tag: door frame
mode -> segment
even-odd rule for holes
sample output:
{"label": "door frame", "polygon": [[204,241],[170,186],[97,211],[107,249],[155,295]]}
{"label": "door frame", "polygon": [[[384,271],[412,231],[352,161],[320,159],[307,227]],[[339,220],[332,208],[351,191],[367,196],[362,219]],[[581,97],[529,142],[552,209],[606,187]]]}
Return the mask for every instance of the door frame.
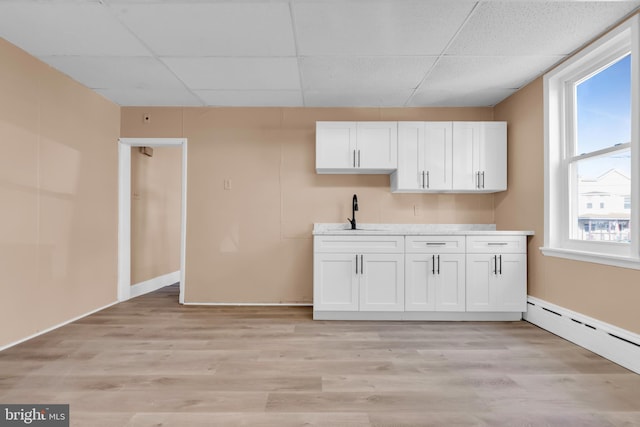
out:
{"label": "door frame", "polygon": [[187,196],[187,138],[119,138],[118,143],[118,268],[117,295],[120,302],[130,299],[131,295],[131,151],[131,147],[182,147],[182,166],[181,177],[182,181],[181,202],[181,228],[180,251],[180,280],[179,303],[184,304],[185,294],[186,240]]}

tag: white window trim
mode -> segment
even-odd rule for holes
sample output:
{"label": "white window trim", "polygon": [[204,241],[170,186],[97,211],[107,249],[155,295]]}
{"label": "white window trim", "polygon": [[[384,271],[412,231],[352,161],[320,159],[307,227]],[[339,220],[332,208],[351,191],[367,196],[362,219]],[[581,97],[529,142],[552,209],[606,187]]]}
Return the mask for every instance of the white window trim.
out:
{"label": "white window trim", "polygon": [[[543,80],[545,144],[544,185],[545,190],[544,209],[544,247],[539,248],[544,255],[635,269],[640,269],[640,199],[638,191],[640,187],[640,156],[639,133],[640,98],[638,94],[640,87],[640,17],[636,15],[620,25],[544,76]],[[586,242],[569,239],[569,175],[564,164],[567,157],[565,139],[571,122],[567,122],[567,113],[565,109],[566,86],[568,82],[574,82],[590,71],[595,72],[630,49],[631,53],[631,172],[631,222],[633,234],[629,245],[606,242]]]}

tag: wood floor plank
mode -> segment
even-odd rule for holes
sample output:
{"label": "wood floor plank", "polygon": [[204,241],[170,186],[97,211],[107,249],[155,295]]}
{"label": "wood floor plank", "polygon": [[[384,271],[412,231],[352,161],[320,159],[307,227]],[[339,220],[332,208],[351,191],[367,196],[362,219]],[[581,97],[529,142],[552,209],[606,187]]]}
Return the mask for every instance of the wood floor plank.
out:
{"label": "wood floor plank", "polygon": [[0,352],[0,403],[70,403],[71,425],[78,426],[332,426],[560,426],[640,426],[640,376],[526,322],[377,322],[313,321],[310,307],[196,307],[178,305],[178,287],[171,286],[117,305],[9,349]]}
{"label": "wood floor plank", "polygon": [[371,427],[367,413],[344,413],[323,412],[317,413],[220,413],[175,414],[171,413],[148,413],[136,414],[128,426],[135,427],[178,426],[201,427],[241,427],[252,426],[263,427],[267,426],[288,427]]}

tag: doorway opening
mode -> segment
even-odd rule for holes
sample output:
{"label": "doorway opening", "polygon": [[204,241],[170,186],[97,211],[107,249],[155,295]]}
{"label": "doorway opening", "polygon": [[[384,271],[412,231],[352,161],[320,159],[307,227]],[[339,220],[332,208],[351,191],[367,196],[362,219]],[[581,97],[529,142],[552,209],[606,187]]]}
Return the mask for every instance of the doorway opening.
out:
{"label": "doorway opening", "polygon": [[132,166],[131,161],[132,147],[181,147],[181,182],[180,251],[179,290],[179,302],[184,305],[185,295],[185,269],[186,247],[187,157],[187,138],[120,138],[118,145],[119,168],[118,209],[119,213],[118,232],[118,301],[125,301],[131,298],[131,181],[132,177],[131,170]]}

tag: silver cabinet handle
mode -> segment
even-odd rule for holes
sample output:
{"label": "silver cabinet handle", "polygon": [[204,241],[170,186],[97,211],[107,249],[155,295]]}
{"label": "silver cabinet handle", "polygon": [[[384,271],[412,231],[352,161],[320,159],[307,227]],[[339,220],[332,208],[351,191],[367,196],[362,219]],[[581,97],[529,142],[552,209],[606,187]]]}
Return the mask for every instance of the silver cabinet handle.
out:
{"label": "silver cabinet handle", "polygon": [[487,245],[492,246],[501,246],[508,245],[508,242],[487,242]]}
{"label": "silver cabinet handle", "polygon": [[360,155],[360,151],[358,148],[358,167],[361,167],[361,163],[360,159],[361,159]]}
{"label": "silver cabinet handle", "polygon": [[422,171],[422,188],[425,188],[425,171]]}
{"label": "silver cabinet handle", "polygon": [[480,172],[478,172],[480,171],[476,172],[476,188],[480,188]]}
{"label": "silver cabinet handle", "polygon": [[360,255],[361,259],[360,262],[361,260],[360,264],[361,274],[364,274],[364,268],[363,255]]}
{"label": "silver cabinet handle", "polygon": [[483,171],[481,175],[482,175],[482,187],[484,190],[485,186],[485,172]]}
{"label": "silver cabinet handle", "polygon": [[353,153],[353,166],[355,169],[356,165],[356,151],[354,148]]}
{"label": "silver cabinet handle", "polygon": [[446,242],[427,242],[426,245],[429,246],[442,246],[446,245]]}
{"label": "silver cabinet handle", "polygon": [[429,188],[430,188],[429,170],[428,172],[427,170],[426,175],[427,179],[427,183],[426,187]]}

